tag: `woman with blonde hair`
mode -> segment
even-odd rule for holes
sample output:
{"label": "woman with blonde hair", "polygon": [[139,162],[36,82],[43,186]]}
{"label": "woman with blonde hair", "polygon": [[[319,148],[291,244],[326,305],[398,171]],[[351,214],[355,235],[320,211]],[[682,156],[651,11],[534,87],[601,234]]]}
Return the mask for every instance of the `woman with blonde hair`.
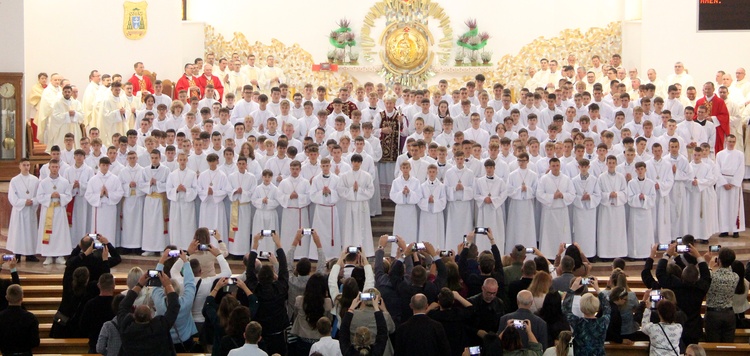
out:
{"label": "woman with blonde hair", "polygon": [[[580,309],[584,316],[580,317],[573,314],[572,309],[574,291],[584,286],[581,283],[582,278],[578,277],[573,280],[570,288],[565,297],[562,308],[573,330],[574,339],[574,352],[576,356],[602,355],[606,354],[604,348],[604,343],[610,319],[610,305],[607,297],[604,293],[600,293],[598,284],[593,284],[594,290],[598,294],[598,298],[591,293],[587,293],[582,296],[580,300]],[[602,308],[601,317],[596,317],[601,304]]]}
{"label": "woman with blonde hair", "polygon": [[536,314],[543,306],[546,295],[549,291],[552,284],[552,278],[550,274],[546,272],[542,271],[537,271],[530,284],[527,290],[530,291],[533,297],[533,302],[531,306],[531,311]]}
{"label": "woman with blonde hair", "polygon": [[603,292],[608,295],[614,287],[620,287],[627,291],[626,301],[619,308],[619,312],[622,320],[621,335],[624,339],[628,339],[634,341],[644,341],[645,337],[642,333],[638,332],[638,325],[634,317],[634,314],[639,305],[639,301],[635,293],[628,288],[627,275],[619,268],[615,268],[610,277],[607,288],[609,289]]}

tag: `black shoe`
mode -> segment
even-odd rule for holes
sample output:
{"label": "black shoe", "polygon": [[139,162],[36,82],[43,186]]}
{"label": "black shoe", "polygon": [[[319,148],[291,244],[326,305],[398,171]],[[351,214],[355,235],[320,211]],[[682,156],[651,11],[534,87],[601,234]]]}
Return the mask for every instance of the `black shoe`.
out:
{"label": "black shoe", "polygon": [[723,232],[719,234],[719,237],[727,237],[729,236],[727,232]]}
{"label": "black shoe", "polygon": [[[39,262],[39,259],[34,255],[28,255],[30,256],[26,256],[26,262]],[[19,259],[20,261],[20,258]]]}
{"label": "black shoe", "polygon": [[739,234],[738,232],[734,232],[732,235],[733,238],[739,238]]}

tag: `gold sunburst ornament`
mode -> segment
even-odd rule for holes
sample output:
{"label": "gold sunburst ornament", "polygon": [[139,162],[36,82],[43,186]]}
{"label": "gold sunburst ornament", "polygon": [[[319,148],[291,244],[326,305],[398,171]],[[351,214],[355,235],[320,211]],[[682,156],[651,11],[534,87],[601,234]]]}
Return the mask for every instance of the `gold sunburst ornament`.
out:
{"label": "gold sunburst ornament", "polygon": [[[452,40],[453,36],[449,18],[441,6],[429,0],[383,0],[373,5],[364,19],[364,23],[361,31],[361,41],[362,53],[364,60],[372,62],[378,54],[383,64],[383,68],[380,73],[388,83],[399,82],[410,87],[424,87],[426,80],[435,75],[431,68],[436,57],[441,64],[446,64],[450,57],[453,46]],[[438,42],[436,51],[431,48],[435,43],[434,39],[427,26],[430,19],[438,21],[442,37]],[[377,42],[372,38],[375,21],[381,17],[385,17],[385,29]],[[380,45],[380,50],[375,49]]]}

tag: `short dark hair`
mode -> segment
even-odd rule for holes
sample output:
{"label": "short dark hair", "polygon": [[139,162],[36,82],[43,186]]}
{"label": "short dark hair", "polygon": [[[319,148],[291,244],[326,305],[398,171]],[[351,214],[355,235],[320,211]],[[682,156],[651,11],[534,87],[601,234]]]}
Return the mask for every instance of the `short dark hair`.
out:
{"label": "short dark hair", "polygon": [[246,343],[253,344],[257,344],[260,338],[262,332],[262,328],[261,324],[255,321],[251,321],[247,326],[245,330],[245,337]]}

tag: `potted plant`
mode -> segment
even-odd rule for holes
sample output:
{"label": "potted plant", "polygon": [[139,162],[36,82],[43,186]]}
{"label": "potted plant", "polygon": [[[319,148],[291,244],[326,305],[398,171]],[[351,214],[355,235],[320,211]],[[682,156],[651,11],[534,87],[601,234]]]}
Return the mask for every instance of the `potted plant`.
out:
{"label": "potted plant", "polygon": [[329,63],[333,63],[336,57],[336,51],[334,50],[329,50],[327,53],[327,58]]}
{"label": "potted plant", "polygon": [[480,55],[480,56],[482,60],[483,64],[488,65],[490,61],[492,56],[492,52],[490,51],[483,51]]}
{"label": "potted plant", "polygon": [[456,66],[461,66],[466,56],[463,50],[457,50],[455,56],[455,60]]}
{"label": "potted plant", "polygon": [[342,50],[338,50],[336,54],[336,61],[338,64],[342,64],[345,62],[346,58],[346,52]]}
{"label": "potted plant", "polygon": [[359,53],[354,51],[350,51],[349,54],[349,64],[354,65],[358,64]]}
{"label": "potted plant", "polygon": [[476,66],[478,61],[479,57],[476,52],[477,51],[473,51],[469,53],[468,58],[472,66]]}

